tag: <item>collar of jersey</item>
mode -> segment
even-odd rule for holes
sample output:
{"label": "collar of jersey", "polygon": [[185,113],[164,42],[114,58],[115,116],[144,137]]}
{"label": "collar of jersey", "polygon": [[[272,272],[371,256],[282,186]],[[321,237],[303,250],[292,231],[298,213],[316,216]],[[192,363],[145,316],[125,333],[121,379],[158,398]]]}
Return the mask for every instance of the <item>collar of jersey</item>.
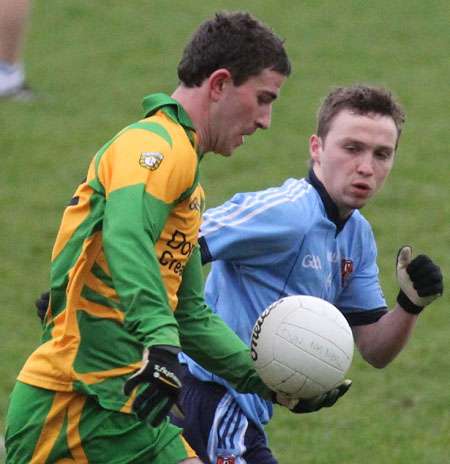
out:
{"label": "collar of jersey", "polygon": [[202,156],[198,142],[194,126],[189,116],[182,106],[175,100],[166,94],[159,93],[144,97],[142,104],[144,111],[144,117],[147,118],[160,110],[178,124],[182,125],[185,129],[189,139],[192,145],[196,150],[199,160],[201,160]]}
{"label": "collar of jersey", "polygon": [[317,177],[312,169],[311,169],[307,178],[306,177],[306,181],[312,185],[316,189],[319,194],[324,205],[325,211],[329,220],[333,222],[336,226],[336,236],[343,229],[346,223],[350,218],[351,214],[343,220],[339,216],[339,211],[337,206],[331,198],[325,188],[323,184]]}
{"label": "collar of jersey", "polygon": [[195,131],[195,129],[190,118],[184,109],[179,103],[169,96],[162,93],[146,96],[143,100],[142,104],[146,118],[150,116],[160,109],[173,120],[188,129]]}

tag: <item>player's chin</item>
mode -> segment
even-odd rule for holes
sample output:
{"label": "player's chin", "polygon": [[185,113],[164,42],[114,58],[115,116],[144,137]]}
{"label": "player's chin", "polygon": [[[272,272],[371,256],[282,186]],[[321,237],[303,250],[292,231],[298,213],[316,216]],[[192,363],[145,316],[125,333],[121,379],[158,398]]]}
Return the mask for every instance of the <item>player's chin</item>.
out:
{"label": "player's chin", "polygon": [[373,195],[371,194],[367,194],[365,195],[353,196],[348,203],[348,206],[352,209],[360,209],[364,207],[371,199]]}
{"label": "player's chin", "polygon": [[228,147],[227,154],[223,155],[226,156],[232,156],[237,148],[239,148],[244,142],[244,138],[243,136],[239,136],[233,144]]}
{"label": "player's chin", "polygon": [[237,148],[238,149],[244,142],[244,136],[240,135],[236,137],[229,137],[226,143],[222,144],[222,146],[217,146],[214,151],[216,153],[220,154],[225,157],[229,157],[233,155]]}
{"label": "player's chin", "polygon": [[226,157],[231,157],[234,153],[236,149],[239,145],[238,146],[228,147],[224,148],[217,152],[218,153],[223,156]]}
{"label": "player's chin", "polygon": [[232,150],[226,149],[228,150],[222,149],[215,149],[211,151],[214,153],[220,155],[224,157],[228,157],[232,156],[234,150]]}
{"label": "player's chin", "polygon": [[366,201],[358,201],[354,203],[353,208],[353,209],[358,210],[363,208],[368,202],[368,200],[364,200]]}

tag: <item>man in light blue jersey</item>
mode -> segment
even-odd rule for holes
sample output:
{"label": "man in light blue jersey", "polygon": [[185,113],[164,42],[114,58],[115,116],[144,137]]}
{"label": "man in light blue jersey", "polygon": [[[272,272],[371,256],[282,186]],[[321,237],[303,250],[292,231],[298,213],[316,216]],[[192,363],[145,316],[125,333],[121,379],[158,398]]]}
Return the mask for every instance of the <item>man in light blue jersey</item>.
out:
{"label": "man in light blue jersey", "polygon": [[[281,186],[254,193],[238,194],[221,206],[208,210],[204,215],[199,239],[204,263],[213,262],[206,284],[206,301],[248,345],[253,325],[260,314],[271,302],[288,295],[303,294],[321,297],[338,307],[352,327],[356,345],[364,359],[373,366],[381,368],[389,364],[404,347],[423,308],[443,293],[442,275],[439,268],[427,255],[420,255],[411,261],[411,247],[402,247],[397,258],[397,278],[400,289],[396,305],[389,312],[378,280],[377,250],[371,226],[359,211],[379,190],[390,172],[404,121],[403,110],[387,90],[357,85],[347,88],[337,88],[330,93],[319,110],[317,133],[310,138],[311,171],[306,179],[289,179]],[[274,464],[278,462],[269,450],[263,427],[273,414],[272,404],[250,394],[238,394],[225,382],[184,355],[182,359],[189,366],[184,370],[182,402],[186,417],[184,421],[174,420],[184,428],[184,436],[205,463],[216,464],[223,453],[232,453],[235,464]]]}

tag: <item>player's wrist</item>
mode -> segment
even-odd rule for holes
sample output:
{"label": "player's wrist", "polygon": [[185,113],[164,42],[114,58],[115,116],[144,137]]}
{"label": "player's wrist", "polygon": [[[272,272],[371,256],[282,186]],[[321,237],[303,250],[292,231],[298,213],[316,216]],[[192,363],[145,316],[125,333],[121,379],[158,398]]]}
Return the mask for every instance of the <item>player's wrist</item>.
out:
{"label": "player's wrist", "polygon": [[176,346],[170,345],[153,345],[148,348],[151,354],[160,353],[167,353],[167,352],[172,354],[177,355],[181,352],[181,348]]}
{"label": "player's wrist", "polygon": [[402,289],[401,288],[397,297],[397,302],[403,309],[405,311],[410,314],[414,315],[418,315],[424,308],[424,306],[421,306],[414,304]]}

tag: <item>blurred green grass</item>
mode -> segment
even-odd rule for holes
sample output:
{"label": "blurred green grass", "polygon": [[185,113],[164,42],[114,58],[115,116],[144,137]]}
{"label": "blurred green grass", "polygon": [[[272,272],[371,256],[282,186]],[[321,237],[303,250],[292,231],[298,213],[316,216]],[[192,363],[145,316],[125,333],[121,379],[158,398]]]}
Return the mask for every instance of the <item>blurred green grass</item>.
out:
{"label": "blurred green grass", "polygon": [[[140,101],[144,95],[156,92],[171,93],[177,84],[176,68],[184,45],[199,23],[219,9],[246,9],[271,25],[284,39],[293,63],[293,72],[274,107],[272,126],[268,133],[256,132],[230,160],[210,154],[203,159],[201,177],[207,196],[207,207],[219,204],[236,192],[261,189],[282,183],[285,178],[303,176],[307,171],[308,141],[315,128],[315,109],[332,86],[361,82],[387,86],[397,95],[407,110],[407,120],[392,174],[381,194],[363,212],[373,225],[378,244],[381,281],[387,300],[393,305],[397,291],[394,266],[397,249],[407,242],[418,253],[426,252],[440,263],[445,277],[450,273],[449,234],[450,160],[448,150],[448,71],[450,67],[448,48],[449,9],[446,1],[399,0],[395,2],[368,0],[327,0],[320,2],[286,0],[246,1],[164,1],[98,2],[60,0],[56,2],[34,2],[25,59],[29,80],[40,96],[33,104],[0,101],[0,151],[2,159],[0,178],[0,306],[0,332],[3,374],[0,380],[0,424],[3,431],[7,399],[21,365],[39,341],[40,328],[33,302],[48,285],[49,259],[62,212],[97,149],[125,125],[141,117]],[[450,428],[449,314],[446,294],[420,317],[418,326],[406,350],[385,370],[374,370],[357,356],[349,374],[355,383],[345,399],[332,409],[298,417],[280,409],[268,427],[269,440],[281,464],[323,464],[368,462],[372,464],[441,464],[448,461]]]}

